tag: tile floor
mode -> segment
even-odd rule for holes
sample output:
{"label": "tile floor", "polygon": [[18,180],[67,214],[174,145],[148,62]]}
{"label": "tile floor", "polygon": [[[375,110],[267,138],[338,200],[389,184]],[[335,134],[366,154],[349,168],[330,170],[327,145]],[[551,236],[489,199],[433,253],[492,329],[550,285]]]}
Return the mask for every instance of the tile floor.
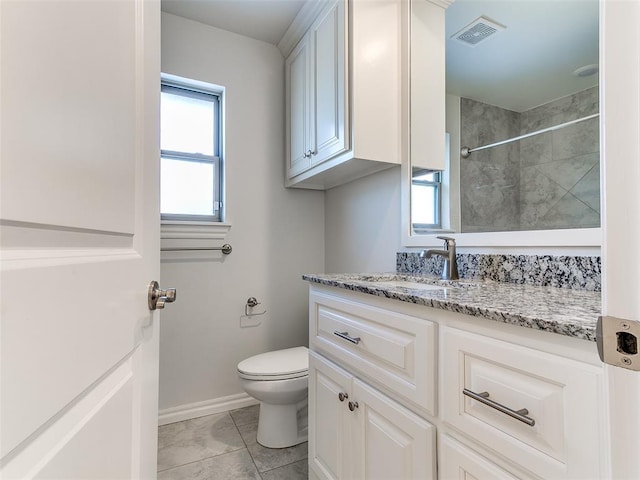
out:
{"label": "tile floor", "polygon": [[256,439],[259,405],[166,425],[159,427],[158,454],[158,480],[303,480],[308,480],[307,443],[284,449],[268,449],[258,444]]}

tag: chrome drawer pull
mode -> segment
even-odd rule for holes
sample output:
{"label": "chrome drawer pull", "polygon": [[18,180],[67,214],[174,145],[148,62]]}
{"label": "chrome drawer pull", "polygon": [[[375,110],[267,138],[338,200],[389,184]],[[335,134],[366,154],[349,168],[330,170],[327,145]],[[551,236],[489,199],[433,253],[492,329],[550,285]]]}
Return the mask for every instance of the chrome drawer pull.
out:
{"label": "chrome drawer pull", "polygon": [[488,398],[490,394],[487,392],[476,393],[466,388],[463,389],[463,394],[471,398],[514,418],[532,427],[535,425],[535,420],[526,416],[530,413],[526,408],[515,411]]}
{"label": "chrome drawer pull", "polygon": [[361,341],[361,337],[353,337],[349,336],[348,332],[344,332],[334,331],[334,335],[336,335],[352,343],[357,345]]}

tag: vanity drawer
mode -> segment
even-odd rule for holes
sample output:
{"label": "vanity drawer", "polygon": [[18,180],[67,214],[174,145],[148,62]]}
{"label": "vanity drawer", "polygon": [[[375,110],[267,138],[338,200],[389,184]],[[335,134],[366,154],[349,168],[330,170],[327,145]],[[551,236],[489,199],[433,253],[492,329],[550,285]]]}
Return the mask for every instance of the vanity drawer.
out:
{"label": "vanity drawer", "polygon": [[382,389],[398,395],[426,413],[435,414],[435,345],[436,325],[430,321],[376,307],[324,293],[312,291],[310,295],[310,346],[312,350],[321,351],[339,361],[341,365],[351,369]]}
{"label": "vanity drawer", "polygon": [[545,478],[600,478],[604,476],[600,453],[602,432],[598,414],[602,411],[600,402],[602,375],[600,368],[554,355],[452,328],[442,328],[441,353],[443,388],[443,420],[508,459]]}

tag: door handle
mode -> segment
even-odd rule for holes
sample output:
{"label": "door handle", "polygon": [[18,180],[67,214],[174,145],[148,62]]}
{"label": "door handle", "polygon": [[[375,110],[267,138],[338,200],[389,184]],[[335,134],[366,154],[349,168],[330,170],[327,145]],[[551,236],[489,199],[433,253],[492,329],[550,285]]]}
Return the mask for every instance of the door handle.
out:
{"label": "door handle", "polygon": [[148,291],[148,306],[151,311],[158,309],[164,309],[166,303],[173,303],[176,299],[177,292],[175,288],[169,288],[165,290],[160,289],[158,282],[154,280],[149,284]]}

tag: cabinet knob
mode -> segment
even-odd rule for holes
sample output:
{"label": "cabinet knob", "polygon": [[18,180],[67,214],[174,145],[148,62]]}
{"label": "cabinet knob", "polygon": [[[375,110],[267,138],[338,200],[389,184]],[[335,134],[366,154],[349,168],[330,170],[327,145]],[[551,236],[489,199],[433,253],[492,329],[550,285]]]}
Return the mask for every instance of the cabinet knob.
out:
{"label": "cabinet knob", "polygon": [[359,406],[358,402],[353,402],[349,401],[348,406],[349,410],[353,412],[354,411],[359,407]]}
{"label": "cabinet knob", "polygon": [[347,393],[340,392],[338,395],[339,400],[342,402],[346,399],[350,398],[349,397]]}

